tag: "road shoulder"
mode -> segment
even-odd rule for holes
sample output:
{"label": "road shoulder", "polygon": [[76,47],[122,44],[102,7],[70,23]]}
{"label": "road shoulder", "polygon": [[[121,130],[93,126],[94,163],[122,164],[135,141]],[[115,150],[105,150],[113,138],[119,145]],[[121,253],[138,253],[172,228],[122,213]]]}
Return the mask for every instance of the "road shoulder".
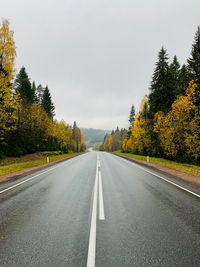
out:
{"label": "road shoulder", "polygon": [[115,153],[111,153],[119,157],[124,158],[135,163],[139,164],[164,174],[167,174],[169,178],[174,178],[180,182],[183,182],[187,184],[196,189],[200,189],[200,177],[187,174],[183,172],[160,165],[156,163],[147,162],[143,160],[137,159],[120,154]]}
{"label": "road shoulder", "polygon": [[4,175],[0,176],[0,184],[7,182],[11,180],[13,181],[33,173],[40,170],[45,169],[51,166],[56,165],[56,164],[70,159],[78,156],[83,154],[77,154],[68,157],[56,160],[52,162],[47,163],[40,165],[28,168],[20,170],[21,171],[14,172]]}

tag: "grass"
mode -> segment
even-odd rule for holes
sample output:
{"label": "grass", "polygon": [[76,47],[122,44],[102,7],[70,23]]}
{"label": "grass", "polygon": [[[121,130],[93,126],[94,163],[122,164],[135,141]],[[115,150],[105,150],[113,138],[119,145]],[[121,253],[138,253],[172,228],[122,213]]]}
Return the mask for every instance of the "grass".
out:
{"label": "grass", "polygon": [[[37,166],[45,164],[47,161],[46,156],[44,156],[40,159],[29,161],[20,162],[8,164],[6,165],[0,166],[0,176],[8,174],[28,168]],[[68,153],[70,154],[53,155],[49,157],[51,163],[52,162],[61,159],[71,157],[69,156],[78,155],[82,153]]]}
{"label": "grass", "polygon": [[[155,163],[160,165],[166,167],[192,175],[200,177],[200,166],[195,165],[191,164],[183,163],[179,163],[174,161],[161,158],[159,158],[149,157],[150,164],[151,163]],[[132,154],[130,153],[124,153],[117,151],[116,154],[118,154],[133,158],[141,160],[147,161],[147,157],[145,156]]]}

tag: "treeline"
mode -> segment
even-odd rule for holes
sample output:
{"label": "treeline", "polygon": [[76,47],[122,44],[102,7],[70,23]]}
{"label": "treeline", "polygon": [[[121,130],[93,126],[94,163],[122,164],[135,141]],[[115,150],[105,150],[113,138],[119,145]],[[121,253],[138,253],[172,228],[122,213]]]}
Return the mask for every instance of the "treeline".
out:
{"label": "treeline", "polygon": [[[129,119],[130,125],[126,136],[121,143],[121,149],[123,152],[167,158],[183,161],[200,163],[200,28],[198,27],[194,40],[190,57],[188,58],[187,63],[181,67],[175,55],[171,63],[169,63],[169,58],[166,50],[162,47],[158,55],[158,57],[150,86],[150,93],[143,98],[141,104],[139,113],[135,115],[134,107],[132,106]],[[102,147],[105,147],[105,139]]]}
{"label": "treeline", "polygon": [[55,113],[55,109],[48,86],[44,87],[41,85],[36,86],[35,82],[31,83],[25,68],[23,66],[15,78],[14,60],[16,56],[16,49],[13,37],[13,32],[9,28],[9,23],[7,20],[3,20],[0,30],[0,157],[9,156],[19,156],[27,153],[31,153],[36,151],[53,150],[60,150],[64,152],[77,151],[85,151],[84,139],[84,135],[75,123],[72,127],[63,121],[59,122],[53,119]]}
{"label": "treeline", "polygon": [[122,142],[127,135],[127,131],[128,130],[124,129],[119,130],[118,126],[114,132],[114,130],[110,133],[112,134],[107,134],[105,135],[103,143],[100,145],[99,150],[102,151],[107,151],[111,152],[112,151],[116,151],[121,149],[121,146]]}
{"label": "treeline", "polygon": [[88,148],[94,146],[94,144],[101,143],[106,133],[111,133],[111,131],[107,130],[98,129],[88,128],[81,128],[81,130],[85,135],[85,143]]}

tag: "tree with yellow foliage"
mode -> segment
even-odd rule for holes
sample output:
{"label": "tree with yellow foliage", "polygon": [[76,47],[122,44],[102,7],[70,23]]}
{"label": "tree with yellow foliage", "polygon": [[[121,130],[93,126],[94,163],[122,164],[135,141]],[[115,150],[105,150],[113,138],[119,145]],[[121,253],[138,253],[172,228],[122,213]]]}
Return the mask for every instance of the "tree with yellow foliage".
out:
{"label": "tree with yellow foliage", "polygon": [[72,135],[72,130],[70,126],[68,125],[63,121],[62,121],[56,124],[56,136],[61,149],[62,150],[65,152],[69,152],[70,151],[70,147]]}
{"label": "tree with yellow foliage", "polygon": [[2,24],[0,28],[0,139],[3,140],[7,132],[11,130],[15,129],[16,125],[15,126],[16,116],[16,109],[18,101],[17,96],[15,96],[13,90],[12,85],[12,81],[15,73],[14,64],[16,53],[16,49],[15,44],[13,38],[13,32],[9,28],[9,24],[8,20],[3,20]]}
{"label": "tree with yellow foliage", "polygon": [[[194,103],[195,99],[195,92],[197,85],[192,81],[189,85],[188,89],[186,91],[186,95],[178,97],[176,101],[172,104],[172,108],[165,116],[162,112],[158,112],[155,116],[154,130],[158,135],[160,142],[166,156],[173,158],[182,158],[188,153],[187,148],[192,146],[192,139],[196,139],[195,135],[195,131],[196,125],[194,119],[197,114],[197,108]],[[193,131],[193,138],[191,138],[191,134]]]}
{"label": "tree with yellow foliage", "polygon": [[23,66],[15,80],[15,89],[12,85],[15,73],[14,64],[16,53],[15,44],[13,38],[13,32],[9,28],[9,24],[8,20],[3,20],[0,26],[0,157],[7,156],[19,156],[26,153],[31,153],[36,151],[53,150],[61,150],[65,152],[79,150],[79,146],[81,147],[81,151],[85,151],[84,139],[85,139],[83,134],[77,126],[72,129],[72,128],[63,121],[59,122],[53,120],[53,112],[54,108],[50,100],[50,91],[47,92],[46,102],[41,100],[42,96],[45,101],[45,92],[41,86],[36,92],[36,87],[34,82],[32,87],[29,78]]}

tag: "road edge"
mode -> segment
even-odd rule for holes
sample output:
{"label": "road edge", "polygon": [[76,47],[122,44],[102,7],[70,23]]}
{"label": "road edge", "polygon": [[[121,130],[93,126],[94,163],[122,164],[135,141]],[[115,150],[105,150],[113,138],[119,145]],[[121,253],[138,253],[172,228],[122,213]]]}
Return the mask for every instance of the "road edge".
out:
{"label": "road edge", "polygon": [[125,159],[131,161],[135,163],[146,167],[150,169],[166,175],[170,178],[174,179],[180,182],[182,182],[190,186],[195,189],[200,189],[200,177],[187,174],[183,172],[169,168],[169,167],[162,166],[158,164],[154,163],[149,163],[139,159],[137,159],[123,155],[115,153],[110,153],[112,154]]}
{"label": "road edge", "polygon": [[83,153],[74,155],[64,158],[56,160],[52,162],[51,162],[36,166],[25,169],[19,171],[4,175],[0,176],[0,184],[6,183],[13,180],[18,180],[18,179],[34,173],[43,169],[45,169],[51,166],[56,165],[56,164],[61,162],[66,161],[73,158],[87,153],[88,152]]}

